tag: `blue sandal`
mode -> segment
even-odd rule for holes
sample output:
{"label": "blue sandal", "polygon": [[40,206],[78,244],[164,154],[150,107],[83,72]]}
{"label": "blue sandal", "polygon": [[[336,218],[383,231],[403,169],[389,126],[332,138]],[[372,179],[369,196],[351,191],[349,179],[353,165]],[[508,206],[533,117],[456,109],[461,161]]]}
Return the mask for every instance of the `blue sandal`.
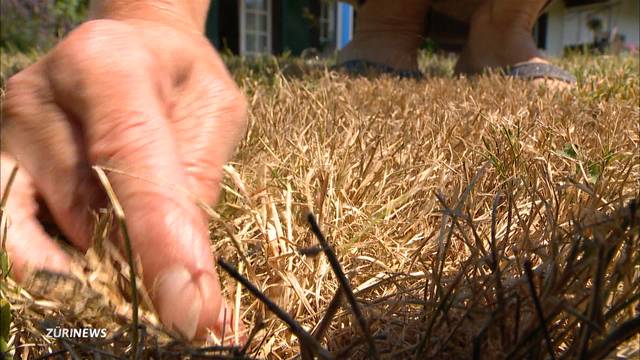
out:
{"label": "blue sandal", "polygon": [[530,80],[542,78],[563,81],[569,84],[575,84],[576,80],[575,76],[563,69],[555,65],[548,63],[534,62],[530,61],[509,66],[505,71],[506,75]]}

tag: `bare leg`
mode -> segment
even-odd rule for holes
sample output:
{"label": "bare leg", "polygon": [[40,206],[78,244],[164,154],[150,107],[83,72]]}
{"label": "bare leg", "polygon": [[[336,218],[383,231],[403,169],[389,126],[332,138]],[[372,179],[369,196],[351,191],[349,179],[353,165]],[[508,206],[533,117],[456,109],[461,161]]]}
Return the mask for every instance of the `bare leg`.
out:
{"label": "bare leg", "polygon": [[385,65],[397,70],[418,71],[417,51],[423,39],[424,19],[430,0],[367,0],[358,10],[357,21],[353,40],[339,54],[337,63],[343,63],[352,60],[362,60]]}
{"label": "bare leg", "polygon": [[523,0],[519,1],[507,0],[486,0],[475,12],[472,17],[468,42],[460,56],[455,68],[456,73],[474,74],[488,68],[500,68],[526,61],[546,62],[536,45],[531,34],[535,23],[547,0]]}

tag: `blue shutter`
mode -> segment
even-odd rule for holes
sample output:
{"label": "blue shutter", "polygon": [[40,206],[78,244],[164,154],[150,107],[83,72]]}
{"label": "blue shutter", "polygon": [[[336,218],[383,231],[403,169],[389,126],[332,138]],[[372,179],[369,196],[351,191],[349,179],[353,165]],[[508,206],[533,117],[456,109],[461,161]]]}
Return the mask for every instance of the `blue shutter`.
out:
{"label": "blue shutter", "polygon": [[336,31],[337,39],[337,48],[340,49],[342,48],[351,41],[353,34],[353,17],[354,11],[353,6],[347,3],[339,2],[337,5],[338,9],[337,14],[337,27]]}

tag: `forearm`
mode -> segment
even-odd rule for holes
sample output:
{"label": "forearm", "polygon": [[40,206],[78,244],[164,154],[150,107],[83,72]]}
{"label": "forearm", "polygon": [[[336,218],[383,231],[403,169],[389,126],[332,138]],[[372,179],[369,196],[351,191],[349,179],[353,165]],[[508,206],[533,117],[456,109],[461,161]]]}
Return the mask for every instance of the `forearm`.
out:
{"label": "forearm", "polygon": [[164,23],[169,25],[182,27],[203,32],[204,28],[210,1],[211,0],[92,0],[90,13],[92,18],[131,19],[136,19],[156,21]]}

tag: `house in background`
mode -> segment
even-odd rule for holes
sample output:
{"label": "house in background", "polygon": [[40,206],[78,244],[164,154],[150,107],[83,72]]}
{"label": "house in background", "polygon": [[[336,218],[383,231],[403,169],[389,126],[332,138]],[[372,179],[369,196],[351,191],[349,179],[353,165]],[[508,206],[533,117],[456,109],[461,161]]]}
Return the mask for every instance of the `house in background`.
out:
{"label": "house in background", "polygon": [[257,56],[265,54],[280,54],[287,51],[296,56],[308,48],[314,48],[324,53],[331,53],[347,44],[352,39],[354,19],[354,11],[352,6],[336,1],[310,0],[218,0],[212,2],[206,26],[207,35],[218,49],[229,49],[232,53],[248,56]]}
{"label": "house in background", "polygon": [[[304,49],[314,48],[323,54],[330,54],[346,45],[353,37],[355,10],[351,5],[335,0],[217,0],[212,2],[206,26],[207,35],[218,49],[229,50],[233,53],[248,56],[289,52],[294,55],[300,55]],[[555,0],[539,19],[533,33],[539,47],[551,56],[561,56],[568,51],[596,47],[612,49],[616,52],[625,48],[637,49],[640,43],[640,0]],[[444,17],[435,17],[428,14],[425,32],[437,40],[437,48],[446,51],[458,51],[462,48],[468,27],[465,23],[453,23],[438,21]],[[595,32],[592,25],[596,19],[600,29]],[[449,40],[453,28],[457,33]]]}
{"label": "house in background", "polygon": [[[539,47],[545,50],[548,55],[555,56],[561,56],[568,51],[594,47],[604,42],[604,46],[610,46],[615,51],[616,45],[620,51],[624,47],[637,49],[640,42],[640,0],[558,0],[553,3],[539,20],[534,31]],[[590,25],[595,19],[600,26],[598,31],[593,30]]]}

